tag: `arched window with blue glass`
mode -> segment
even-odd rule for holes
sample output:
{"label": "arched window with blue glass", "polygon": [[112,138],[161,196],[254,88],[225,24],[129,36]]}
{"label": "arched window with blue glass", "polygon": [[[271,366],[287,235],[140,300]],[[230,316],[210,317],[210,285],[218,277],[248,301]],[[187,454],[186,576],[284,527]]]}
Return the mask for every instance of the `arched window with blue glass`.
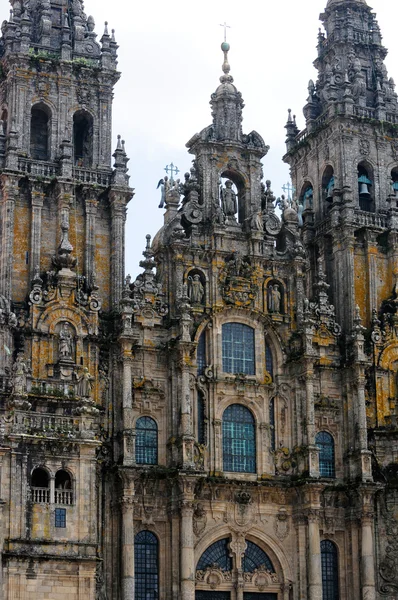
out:
{"label": "arched window with blue glass", "polygon": [[273,380],[274,374],[273,357],[271,349],[269,345],[265,341],[265,348],[266,366],[266,370],[267,372],[271,377]]}
{"label": "arched window with blue glass", "polygon": [[156,465],[158,461],[158,430],[156,422],[150,417],[145,416],[139,418],[136,423],[135,459],[137,464]]}
{"label": "arched window with blue glass", "polygon": [[270,435],[271,451],[275,452],[276,448],[276,435],[275,412],[275,398],[271,398],[269,402],[269,413],[270,431]]}
{"label": "arched window with blue glass", "polygon": [[322,590],[323,588],[322,600],[340,600],[338,575],[339,571],[338,556],[337,546],[329,540],[325,540],[321,542],[321,553],[322,575]]}
{"label": "arched window with blue glass", "polygon": [[229,472],[256,473],[256,443],[255,420],[251,412],[244,406],[237,404],[233,404],[224,411],[222,424],[223,444],[223,471]]}
{"label": "arched window with blue glass", "polygon": [[204,331],[200,336],[198,341],[197,352],[197,375],[199,376],[203,375],[205,370],[206,364],[206,337]]}
{"label": "arched window with blue glass", "polygon": [[236,374],[255,375],[255,332],[253,328],[244,324],[231,322],[222,325],[222,357],[223,371],[226,373]]}
{"label": "arched window with blue glass", "polygon": [[263,569],[275,574],[275,570],[271,560],[267,554],[258,546],[254,543],[250,541],[246,541],[247,547],[243,559],[243,568],[244,572],[248,573],[252,573],[256,570]]}
{"label": "arched window with blue glass", "polygon": [[222,571],[232,571],[232,560],[229,548],[229,538],[224,538],[214,543],[207,548],[202,555],[197,565],[196,569],[199,571],[203,571],[210,567],[214,567],[215,566]]}
{"label": "arched window with blue glass", "polygon": [[159,545],[157,537],[151,531],[141,531],[135,536],[134,545],[135,581],[135,600],[159,600]]}
{"label": "arched window with blue glass", "polygon": [[333,437],[329,432],[322,431],[317,434],[316,439],[316,444],[319,449],[319,465],[320,473],[321,477],[330,478],[335,478],[335,446]]}

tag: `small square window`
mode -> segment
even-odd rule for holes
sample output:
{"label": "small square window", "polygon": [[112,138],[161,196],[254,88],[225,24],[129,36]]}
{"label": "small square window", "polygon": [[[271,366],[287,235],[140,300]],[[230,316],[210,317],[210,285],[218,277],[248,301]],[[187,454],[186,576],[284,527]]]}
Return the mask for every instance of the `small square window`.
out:
{"label": "small square window", "polygon": [[66,528],[66,509],[57,508],[56,510],[55,508],[55,527],[58,528]]}

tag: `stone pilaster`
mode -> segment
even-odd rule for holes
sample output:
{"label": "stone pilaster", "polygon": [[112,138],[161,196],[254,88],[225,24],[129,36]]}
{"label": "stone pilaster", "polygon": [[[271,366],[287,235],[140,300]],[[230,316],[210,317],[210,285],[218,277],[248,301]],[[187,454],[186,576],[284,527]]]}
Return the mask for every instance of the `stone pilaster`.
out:
{"label": "stone pilaster", "polygon": [[111,244],[111,303],[113,308],[117,307],[122,296],[122,292],[124,277],[124,265],[125,233],[124,231],[126,218],[126,200],[123,194],[119,194],[115,191],[111,191],[110,198],[112,223]]}
{"label": "stone pilaster", "polygon": [[373,526],[375,517],[374,508],[374,497],[372,492],[363,491],[362,496],[361,531],[361,588],[363,600],[376,600],[376,586],[375,563],[375,550]]}
{"label": "stone pilaster", "polygon": [[45,194],[43,193],[41,188],[33,187],[31,203],[32,205],[31,228],[31,246],[30,269],[30,277],[32,280],[39,271],[40,273],[41,237],[41,225],[42,211]]}
{"label": "stone pilaster", "polygon": [[121,600],[134,600],[134,511],[135,497],[134,482],[129,473],[123,472],[122,477],[124,490],[120,499],[121,519],[121,527],[122,531],[121,540]]}
{"label": "stone pilaster", "polygon": [[319,516],[317,511],[310,510],[307,517],[308,521],[308,593],[309,591],[308,600],[322,600],[322,582],[321,559],[319,523]]}
{"label": "stone pilaster", "polygon": [[13,268],[14,246],[14,220],[15,200],[18,193],[16,183],[6,176],[3,176],[2,185],[2,215],[1,219],[2,225],[1,248],[0,257],[0,294],[4,295],[9,301],[11,298],[12,272]]}
{"label": "stone pilaster", "polygon": [[[90,285],[93,283],[93,277],[96,271],[95,266],[96,244],[96,218],[98,205],[98,201],[92,197],[93,193],[91,191],[91,196],[86,197],[85,201],[86,215],[86,227],[85,250],[85,273]],[[90,194],[88,190],[86,194]]]}

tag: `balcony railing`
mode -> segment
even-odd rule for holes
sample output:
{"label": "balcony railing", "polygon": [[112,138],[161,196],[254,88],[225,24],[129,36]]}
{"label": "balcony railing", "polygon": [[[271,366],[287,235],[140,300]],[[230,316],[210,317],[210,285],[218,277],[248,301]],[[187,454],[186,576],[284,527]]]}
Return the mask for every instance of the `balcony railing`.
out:
{"label": "balcony railing", "polygon": [[80,426],[80,422],[78,418],[74,417],[64,417],[62,416],[27,413],[17,411],[14,415],[14,432],[27,435],[37,435],[35,434],[45,435],[49,437],[61,435],[67,437],[73,437],[79,432]]}
{"label": "balcony railing", "polygon": [[31,496],[33,504],[34,503],[42,504],[46,504],[50,503],[50,489],[48,488],[41,488],[33,487],[32,486],[31,491],[32,496]]}
{"label": "balcony railing", "polygon": [[384,229],[388,227],[388,219],[387,215],[382,214],[378,213],[373,213],[359,210],[355,210],[355,220],[358,225],[366,227],[374,227]]}
{"label": "balcony railing", "polygon": [[22,157],[18,157],[18,170],[28,174],[34,175],[34,176],[51,178],[56,176],[59,171],[59,165],[55,163],[42,161],[34,161],[30,159]]}
{"label": "balcony railing", "polygon": [[76,384],[72,382],[53,382],[46,380],[32,380],[31,384],[30,393],[39,395],[48,396],[53,396],[65,398],[75,397],[76,393]]}
{"label": "balcony railing", "polygon": [[69,506],[73,504],[73,491],[71,490],[67,490],[55,489],[54,496],[54,500],[55,504],[63,505],[67,505]]}
{"label": "balcony railing", "polygon": [[364,107],[358,106],[354,106],[353,109],[354,115],[359,117],[362,118],[375,119],[376,117],[376,110],[371,108]]}
{"label": "balcony railing", "polygon": [[95,170],[77,167],[73,169],[73,178],[84,183],[88,183],[95,184],[108,187],[112,182],[112,172],[106,171]]}

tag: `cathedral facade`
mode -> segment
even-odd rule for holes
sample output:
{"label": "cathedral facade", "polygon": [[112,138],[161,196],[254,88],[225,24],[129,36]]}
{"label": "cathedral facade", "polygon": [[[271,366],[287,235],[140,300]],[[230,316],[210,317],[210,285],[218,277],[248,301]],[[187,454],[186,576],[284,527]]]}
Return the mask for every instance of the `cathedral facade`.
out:
{"label": "cathedral facade", "polygon": [[231,75],[226,41],[220,84],[211,96],[212,123],[187,142],[193,165],[183,180],[163,179],[164,225],[152,240],[148,235],[136,281],[124,273],[124,230],[127,205],[132,197],[124,143],[119,136],[112,169],[111,126],[113,88],[119,78],[115,35],[106,28],[98,42],[93,17],[85,15],[82,0],[11,0],[11,19],[3,23],[0,44],[0,462],[0,599],[11,600],[392,600],[398,599],[398,105],[394,81],[388,77],[379,25],[366,0],[329,0],[321,18],[325,29],[318,34],[317,82],[309,81],[304,130],[300,132],[289,110],[285,161],[290,166],[295,195],[276,199],[262,162],[269,149],[259,132],[242,132],[243,99]]}

